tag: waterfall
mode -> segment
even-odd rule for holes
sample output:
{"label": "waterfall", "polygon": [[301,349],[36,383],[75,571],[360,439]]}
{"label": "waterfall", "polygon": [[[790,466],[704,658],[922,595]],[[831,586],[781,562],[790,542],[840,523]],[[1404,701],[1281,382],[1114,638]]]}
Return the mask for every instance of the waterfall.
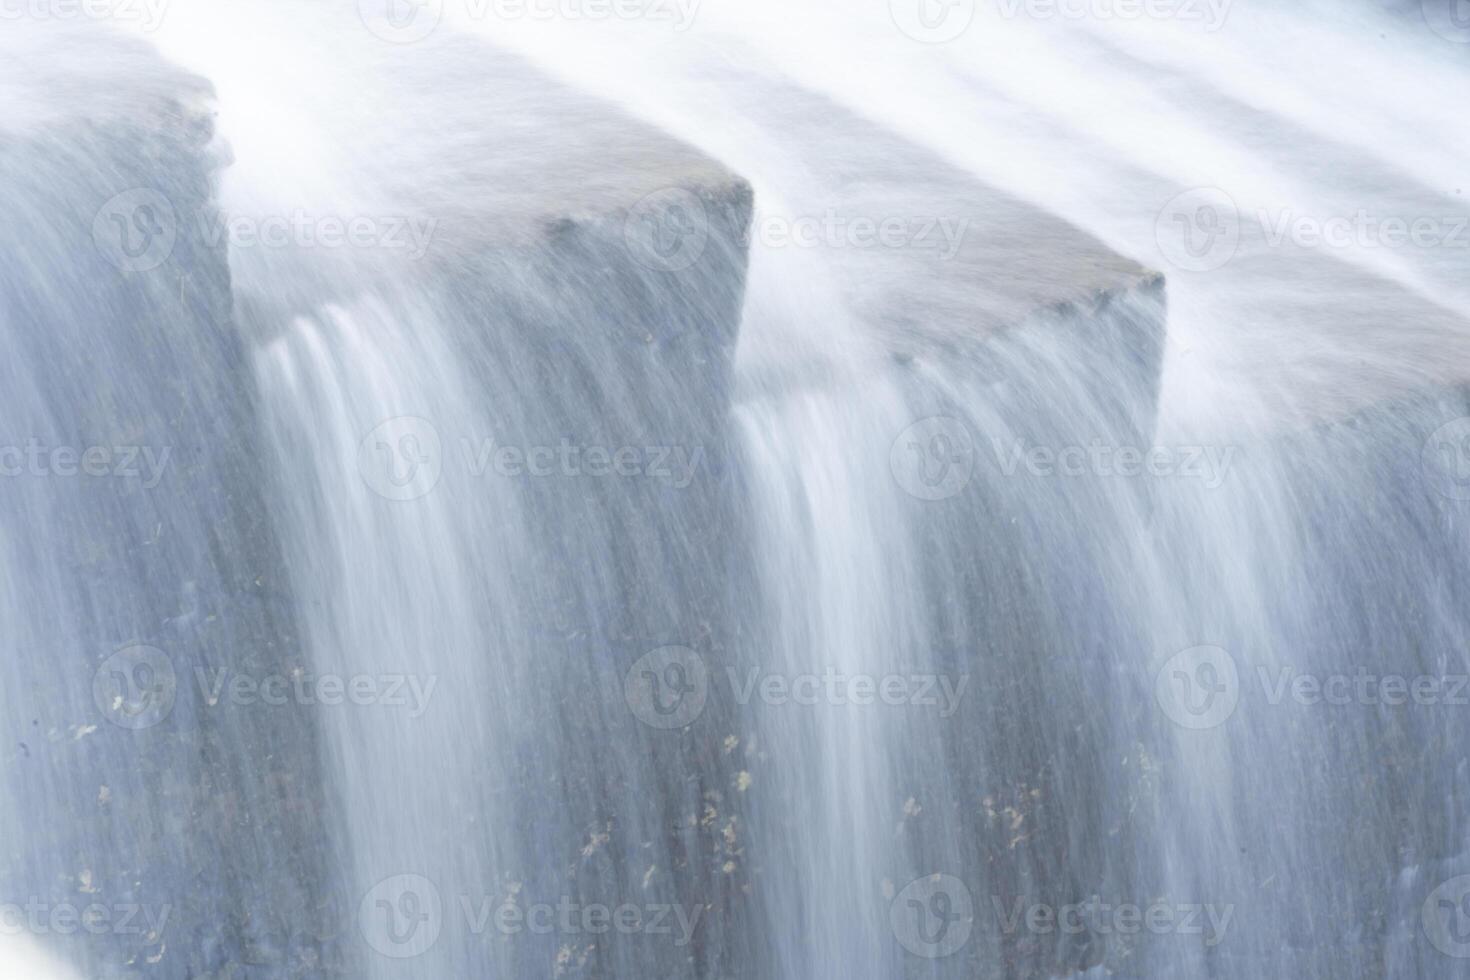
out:
{"label": "waterfall", "polygon": [[1440,4],[1164,1],[1133,17],[1126,4],[734,2],[510,5],[491,1],[178,3],[120,5],[105,21],[25,11],[0,39],[0,336],[0,603],[11,680],[0,695],[0,963],[39,976],[46,956],[93,977],[1303,977],[1470,977],[1467,723],[1470,427],[1464,40],[1457,12]]}

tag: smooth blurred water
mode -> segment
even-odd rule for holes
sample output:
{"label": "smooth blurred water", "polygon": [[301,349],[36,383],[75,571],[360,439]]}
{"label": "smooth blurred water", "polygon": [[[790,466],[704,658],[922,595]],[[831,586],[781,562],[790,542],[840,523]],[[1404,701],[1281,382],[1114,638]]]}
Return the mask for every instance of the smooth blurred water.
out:
{"label": "smooth blurred water", "polygon": [[[1466,47],[1433,31],[1418,8],[1231,3],[1220,22],[1012,16],[988,6],[946,44],[922,44],[897,4],[706,2],[688,20],[483,17],[450,2],[432,35],[396,45],[373,7],[176,4],[146,40],[215,89],[219,141],[130,156],[90,113],[62,150],[33,138],[71,110],[21,96],[39,66],[1,74],[12,224],[3,326],[16,341],[4,401],[13,441],[114,443],[101,418],[183,456],[158,488],[6,480],[0,590],[18,680],[1,703],[11,730],[0,878],[10,893],[178,906],[166,939],[40,940],[96,976],[1437,977],[1470,975],[1459,928],[1466,873],[1466,704],[1294,698],[1292,677],[1464,677],[1466,554],[1464,419],[1468,248],[1275,242],[1280,221],[1371,215],[1464,220]],[[91,251],[92,216],[112,192],[146,182],[185,207],[251,219],[299,214],[401,223],[405,247],[217,242],[155,271],[119,275]],[[195,666],[400,682],[408,703],[216,706],[192,689]],[[169,718],[142,731],[95,725],[94,670],[128,643],[162,649],[179,675]],[[668,911],[670,931],[503,928],[502,903]],[[639,211],[652,199],[705,215],[702,253],[686,266],[638,251]],[[877,247],[826,237],[806,245],[779,231],[823,217],[929,221],[935,238]],[[159,76],[165,93],[198,85],[137,49],[93,59],[94,97]],[[1069,931],[1024,916],[1091,901],[1193,918]],[[1165,472],[1118,472],[1119,451],[1166,452]],[[638,473],[593,472],[590,449],[632,452]],[[556,461],[543,473],[497,462],[504,447]],[[1204,206],[1236,230],[1229,255],[1207,234]],[[184,176],[145,173],[165,156]]]}

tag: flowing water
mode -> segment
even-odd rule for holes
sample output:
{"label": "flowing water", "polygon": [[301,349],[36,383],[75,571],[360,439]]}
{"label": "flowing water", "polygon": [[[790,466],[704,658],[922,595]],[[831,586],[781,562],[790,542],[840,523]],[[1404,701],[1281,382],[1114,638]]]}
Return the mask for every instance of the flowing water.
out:
{"label": "flowing water", "polygon": [[[139,447],[140,477],[80,479],[27,470],[0,483],[0,606],[8,629],[0,901],[130,910],[156,929],[5,928],[99,977],[1470,977],[1467,634],[1470,318],[1469,41],[1451,4],[1177,4],[1131,19],[1112,5],[936,5],[755,2],[638,6],[639,16],[517,16],[498,5],[222,5],[179,1],[155,24],[7,24],[0,123],[5,406],[6,446]],[[95,216],[137,218],[156,198],[104,201],[136,187],[164,195],[178,241],[157,264]],[[361,243],[323,245],[326,218],[368,218]],[[857,230],[901,218],[892,244]]]}

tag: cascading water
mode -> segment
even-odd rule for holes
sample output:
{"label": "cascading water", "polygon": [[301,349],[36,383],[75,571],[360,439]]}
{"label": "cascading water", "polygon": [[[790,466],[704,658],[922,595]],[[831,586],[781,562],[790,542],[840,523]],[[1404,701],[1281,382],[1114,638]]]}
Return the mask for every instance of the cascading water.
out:
{"label": "cascading water", "polygon": [[[0,482],[0,608],[9,627],[0,859],[4,930],[99,977],[1468,977],[1467,720],[1466,342],[1465,135],[1454,114],[1470,90],[1452,9],[1180,3],[1131,19],[1096,4],[921,7],[709,2],[602,19],[583,7],[521,18],[496,5],[176,5],[138,41],[109,25],[29,23],[0,41],[3,252],[6,446],[134,447],[158,472],[89,481],[25,470]],[[26,903],[153,915],[151,928],[72,934],[13,916]],[[1404,241],[1384,244],[1383,218],[1404,219]]]}

